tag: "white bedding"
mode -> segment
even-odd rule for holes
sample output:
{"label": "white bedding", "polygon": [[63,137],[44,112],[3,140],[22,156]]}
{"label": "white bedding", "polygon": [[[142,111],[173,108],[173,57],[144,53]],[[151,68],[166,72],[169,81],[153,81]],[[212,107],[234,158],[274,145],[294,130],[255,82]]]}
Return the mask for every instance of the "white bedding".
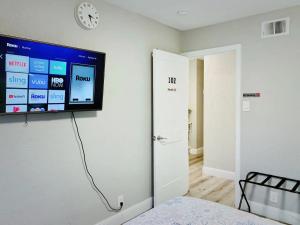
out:
{"label": "white bedding", "polygon": [[188,197],[177,197],[149,211],[124,224],[126,225],[280,225],[280,223],[276,222],[266,219],[235,209],[216,203]]}

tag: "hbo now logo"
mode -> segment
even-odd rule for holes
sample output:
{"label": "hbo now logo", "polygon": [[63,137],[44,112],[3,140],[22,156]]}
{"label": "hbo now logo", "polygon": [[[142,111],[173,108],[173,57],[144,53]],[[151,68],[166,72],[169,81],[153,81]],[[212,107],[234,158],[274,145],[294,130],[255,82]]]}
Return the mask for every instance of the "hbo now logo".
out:
{"label": "hbo now logo", "polygon": [[64,88],[64,80],[63,78],[53,77],[51,79],[51,87],[54,88]]}

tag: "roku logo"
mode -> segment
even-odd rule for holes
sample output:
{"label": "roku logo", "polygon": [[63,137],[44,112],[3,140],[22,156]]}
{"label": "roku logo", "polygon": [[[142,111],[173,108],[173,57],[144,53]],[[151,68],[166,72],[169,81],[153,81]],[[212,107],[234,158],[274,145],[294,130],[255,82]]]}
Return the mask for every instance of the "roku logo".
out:
{"label": "roku logo", "polygon": [[76,75],[76,80],[81,81],[85,81],[89,82],[90,81],[90,77],[82,77],[78,75]]}
{"label": "roku logo", "polygon": [[26,62],[18,61],[10,61],[8,62],[9,66],[22,67],[24,68],[27,67],[27,63]]}
{"label": "roku logo", "polygon": [[45,95],[31,94],[31,98],[34,99],[45,99],[46,96]]}
{"label": "roku logo", "polygon": [[18,48],[18,45],[14,44],[7,43],[7,47]]}

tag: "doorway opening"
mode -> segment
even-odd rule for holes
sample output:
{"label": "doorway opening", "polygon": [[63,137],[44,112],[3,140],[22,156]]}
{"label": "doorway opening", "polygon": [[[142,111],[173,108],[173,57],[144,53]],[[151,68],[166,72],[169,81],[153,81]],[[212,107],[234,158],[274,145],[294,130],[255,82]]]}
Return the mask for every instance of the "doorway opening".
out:
{"label": "doorway opening", "polygon": [[188,127],[189,159],[189,190],[187,196],[208,200],[232,207],[236,206],[239,195],[238,183],[240,170],[239,159],[240,107],[240,69],[241,45],[225,47],[192,52],[184,54],[190,59],[189,88]]}

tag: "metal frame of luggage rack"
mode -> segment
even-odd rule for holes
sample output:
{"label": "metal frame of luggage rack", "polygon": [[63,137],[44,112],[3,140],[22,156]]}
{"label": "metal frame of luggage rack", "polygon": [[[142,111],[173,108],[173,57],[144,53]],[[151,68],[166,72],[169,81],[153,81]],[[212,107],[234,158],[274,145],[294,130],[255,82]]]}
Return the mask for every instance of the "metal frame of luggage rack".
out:
{"label": "metal frame of luggage rack", "polygon": [[[285,191],[293,193],[298,194],[300,195],[300,180],[291,179],[289,178],[272,175],[258,172],[249,172],[247,175],[245,180],[240,180],[239,183],[240,188],[242,193],[239,205],[239,209],[240,209],[244,198],[246,202],[248,207],[248,211],[250,214],[251,210],[250,205],[248,201],[245,192],[247,182],[248,183],[255,185],[263,186],[266,187],[278,190]],[[287,183],[290,182],[294,183],[290,189],[282,185]],[[272,179],[275,179],[280,180],[274,185],[272,185],[270,181],[272,181]],[[260,178],[263,178],[263,180],[259,182],[260,181],[256,181]],[[244,185],[241,184],[244,183]]]}

